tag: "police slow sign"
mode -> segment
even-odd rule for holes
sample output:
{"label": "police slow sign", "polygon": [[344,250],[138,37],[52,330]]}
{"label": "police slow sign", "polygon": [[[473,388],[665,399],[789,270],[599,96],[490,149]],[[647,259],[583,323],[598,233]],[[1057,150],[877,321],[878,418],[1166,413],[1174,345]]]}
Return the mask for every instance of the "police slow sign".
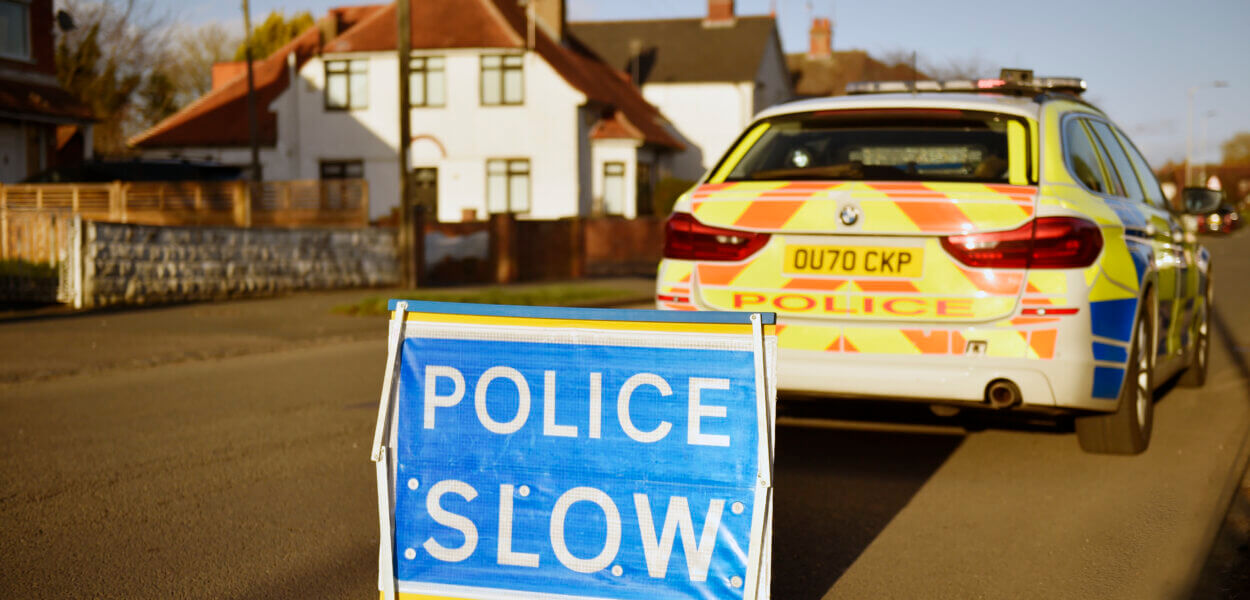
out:
{"label": "police slow sign", "polygon": [[567,598],[767,598],[771,512],[773,315],[515,307],[392,301],[391,352],[375,441],[382,533],[379,585],[384,597],[483,599],[530,597]]}

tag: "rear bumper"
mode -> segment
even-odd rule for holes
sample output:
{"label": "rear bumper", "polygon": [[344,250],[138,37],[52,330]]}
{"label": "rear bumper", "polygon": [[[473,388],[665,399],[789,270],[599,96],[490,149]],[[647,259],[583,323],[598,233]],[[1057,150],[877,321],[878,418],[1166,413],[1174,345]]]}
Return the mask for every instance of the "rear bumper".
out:
{"label": "rear bumper", "polygon": [[984,404],[986,387],[994,380],[1005,379],[1014,382],[1021,390],[1023,407],[1109,411],[1115,409],[1115,402],[1090,398],[1093,366],[1089,361],[1058,360],[1000,359],[980,357],[860,355],[813,352],[781,348],[779,353],[778,386],[780,390],[810,394],[905,400],[957,404]]}

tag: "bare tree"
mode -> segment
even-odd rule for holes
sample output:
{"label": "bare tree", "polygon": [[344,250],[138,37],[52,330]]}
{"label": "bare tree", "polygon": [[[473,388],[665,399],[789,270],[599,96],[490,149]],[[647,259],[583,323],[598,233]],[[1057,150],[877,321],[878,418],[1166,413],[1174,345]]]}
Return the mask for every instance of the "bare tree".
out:
{"label": "bare tree", "polygon": [[212,86],[212,67],[214,63],[231,60],[242,39],[241,35],[235,34],[219,23],[210,23],[195,27],[181,27],[175,28],[169,50],[170,75],[176,90],[175,103],[180,106],[184,106],[210,91]]}
{"label": "bare tree", "polygon": [[125,140],[146,125],[138,92],[154,69],[164,58],[168,42],[168,20],[147,0],[58,0],[57,7],[69,13],[76,25],[74,29],[58,32],[56,55],[58,78],[62,86],[90,106],[99,122],[94,127],[94,150],[101,156],[125,155],[129,152]]}
{"label": "bare tree", "polygon": [[959,57],[936,60],[912,50],[903,48],[894,48],[878,53],[879,61],[889,67],[915,67],[918,71],[936,80],[973,79],[992,77],[998,74],[999,69],[989,64],[986,60],[979,56]]}
{"label": "bare tree", "polygon": [[879,61],[888,66],[904,65],[910,66],[914,59],[919,60],[918,55],[915,51],[902,48],[894,48],[879,53]]}
{"label": "bare tree", "polygon": [[923,60],[921,69],[936,79],[975,79],[992,77],[998,74],[999,68],[993,66],[979,56],[958,57],[937,61]]}

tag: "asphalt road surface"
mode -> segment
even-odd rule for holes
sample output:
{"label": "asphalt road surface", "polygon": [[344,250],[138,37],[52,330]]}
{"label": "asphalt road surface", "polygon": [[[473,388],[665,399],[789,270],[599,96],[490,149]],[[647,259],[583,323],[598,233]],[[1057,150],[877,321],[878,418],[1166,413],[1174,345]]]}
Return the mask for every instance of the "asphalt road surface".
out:
{"label": "asphalt road surface", "polygon": [[[0,598],[376,598],[378,533],[373,468],[368,455],[385,356],[384,321],[327,315],[323,309],[338,297],[317,295],[0,324]],[[1169,389],[1160,397],[1151,449],[1136,458],[1081,454],[1070,426],[998,420],[933,418],[923,407],[814,403],[784,398],[778,431],[773,598],[1160,598],[1235,595],[1222,577],[1250,569],[1240,531],[1224,520],[1241,484],[1250,430],[1250,317],[1242,314],[1240,300],[1250,295],[1250,233],[1232,238],[1211,241],[1217,262],[1217,325],[1210,382],[1201,390]],[[1208,561],[1212,545],[1225,548],[1216,566]]]}

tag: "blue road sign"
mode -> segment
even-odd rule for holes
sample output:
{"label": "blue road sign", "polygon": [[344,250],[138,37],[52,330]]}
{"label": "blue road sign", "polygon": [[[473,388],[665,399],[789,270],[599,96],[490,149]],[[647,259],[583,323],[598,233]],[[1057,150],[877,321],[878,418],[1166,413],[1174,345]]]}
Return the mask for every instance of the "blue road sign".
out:
{"label": "blue road sign", "polygon": [[767,587],[765,538],[769,534],[771,411],[763,337],[771,314],[753,324],[744,313],[737,323],[658,323],[653,321],[588,319],[584,310],[564,313],[568,318],[535,317],[520,307],[505,315],[447,315],[436,304],[414,304],[396,344],[397,383],[394,392],[389,493],[393,509],[391,572],[398,598],[410,594],[456,598],[754,598]]}

